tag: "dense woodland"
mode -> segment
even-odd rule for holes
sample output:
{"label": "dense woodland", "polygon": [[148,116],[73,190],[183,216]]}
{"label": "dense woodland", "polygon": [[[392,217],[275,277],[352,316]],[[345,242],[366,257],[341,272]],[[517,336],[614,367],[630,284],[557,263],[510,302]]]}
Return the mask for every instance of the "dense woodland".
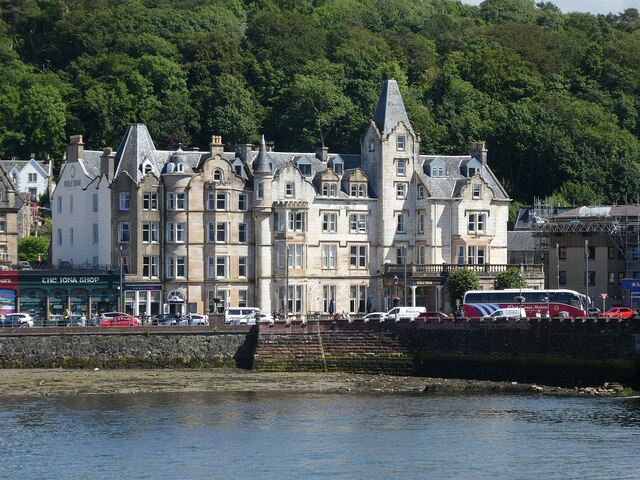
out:
{"label": "dense woodland", "polygon": [[443,0],[0,0],[0,158],[50,155],[59,165],[69,135],[81,133],[88,148],[117,147],[128,123],[146,122],[158,148],[207,148],[212,134],[222,135],[225,144],[257,142],[262,134],[280,151],[308,151],[322,143],[334,152],[357,153],[384,80],[394,76],[401,86],[412,125],[422,138],[422,153],[465,154],[472,140],[487,140],[490,164],[513,198],[529,205],[535,197],[552,197],[557,204],[636,203],[640,182],[640,17],[636,8],[608,16],[561,12],[551,3],[536,3],[532,0],[485,0],[479,7]]}

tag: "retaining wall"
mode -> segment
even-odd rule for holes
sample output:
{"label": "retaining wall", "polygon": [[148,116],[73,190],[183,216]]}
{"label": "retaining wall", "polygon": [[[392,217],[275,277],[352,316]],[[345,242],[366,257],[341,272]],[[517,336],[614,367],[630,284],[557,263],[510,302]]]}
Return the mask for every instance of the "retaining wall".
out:
{"label": "retaining wall", "polygon": [[[255,335],[248,335],[246,331],[222,333],[204,330],[190,331],[183,329],[173,333],[169,329],[158,332],[140,331],[131,332],[131,329],[110,329],[106,332],[95,329],[55,329],[62,332],[55,332],[50,329],[32,329],[27,333],[20,331],[12,335],[5,332],[0,336],[0,368],[25,368],[29,367],[52,368],[152,368],[175,367],[233,367],[250,368],[255,347]],[[45,330],[42,334],[34,330]]]}

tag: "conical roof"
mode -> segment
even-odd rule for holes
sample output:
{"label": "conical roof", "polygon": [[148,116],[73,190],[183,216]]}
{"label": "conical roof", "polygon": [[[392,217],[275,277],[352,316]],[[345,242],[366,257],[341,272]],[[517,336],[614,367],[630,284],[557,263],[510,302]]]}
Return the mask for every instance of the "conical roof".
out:
{"label": "conical roof", "polygon": [[412,130],[399,89],[396,79],[389,79],[384,83],[374,115],[373,120],[381,134],[387,134],[402,121],[408,129]]}
{"label": "conical roof", "polygon": [[260,147],[258,154],[253,162],[253,170],[254,174],[259,173],[267,173],[271,174],[272,172],[270,159],[266,149],[266,145],[264,135],[262,135]]}
{"label": "conical roof", "polygon": [[150,161],[153,165],[157,173],[159,171],[157,161],[154,154],[156,150],[146,125],[137,123],[129,125],[119,146],[115,158],[116,169],[114,178],[123,172],[127,172],[135,182],[141,181],[144,174],[144,170],[139,168],[140,164],[146,160]]}

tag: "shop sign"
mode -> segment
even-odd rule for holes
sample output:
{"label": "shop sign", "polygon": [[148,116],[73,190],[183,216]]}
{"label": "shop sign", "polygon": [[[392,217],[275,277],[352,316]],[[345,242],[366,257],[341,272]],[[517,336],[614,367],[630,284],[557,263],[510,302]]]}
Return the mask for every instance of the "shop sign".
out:
{"label": "shop sign", "polygon": [[97,284],[101,282],[100,276],[46,276],[41,278],[41,282],[44,284],[55,284],[59,285],[66,284]]}
{"label": "shop sign", "polygon": [[162,285],[159,285],[156,284],[152,285],[125,285],[124,288],[125,291],[158,291],[162,290]]}

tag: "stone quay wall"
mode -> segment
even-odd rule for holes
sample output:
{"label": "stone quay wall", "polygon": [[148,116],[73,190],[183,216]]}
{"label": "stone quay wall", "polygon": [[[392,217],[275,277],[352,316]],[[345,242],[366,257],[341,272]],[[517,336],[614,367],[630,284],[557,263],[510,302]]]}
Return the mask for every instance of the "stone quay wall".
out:
{"label": "stone quay wall", "polygon": [[333,371],[511,381],[561,386],[594,386],[613,381],[638,389],[640,384],[640,322],[636,320],[624,321],[604,321],[588,319],[537,319],[517,321],[487,322],[480,319],[429,319],[415,322],[311,321],[277,322],[272,325],[233,327],[214,321],[209,327],[71,328],[40,328],[0,329],[0,368],[44,367],[91,368],[237,367],[265,371]]}
{"label": "stone quay wall", "polygon": [[236,367],[247,368],[251,365],[255,344],[246,331],[215,332],[205,328],[189,327],[116,328],[91,328],[46,328],[16,329],[12,332],[0,331],[0,368],[155,368],[178,367]]}
{"label": "stone quay wall", "polygon": [[300,370],[341,371],[509,381],[564,386],[594,386],[609,382],[616,382],[636,388],[640,387],[640,323],[636,320],[560,319],[544,319],[492,321],[447,318],[410,322],[370,322],[354,321],[277,323],[273,325],[261,325],[252,368],[265,371]]}

